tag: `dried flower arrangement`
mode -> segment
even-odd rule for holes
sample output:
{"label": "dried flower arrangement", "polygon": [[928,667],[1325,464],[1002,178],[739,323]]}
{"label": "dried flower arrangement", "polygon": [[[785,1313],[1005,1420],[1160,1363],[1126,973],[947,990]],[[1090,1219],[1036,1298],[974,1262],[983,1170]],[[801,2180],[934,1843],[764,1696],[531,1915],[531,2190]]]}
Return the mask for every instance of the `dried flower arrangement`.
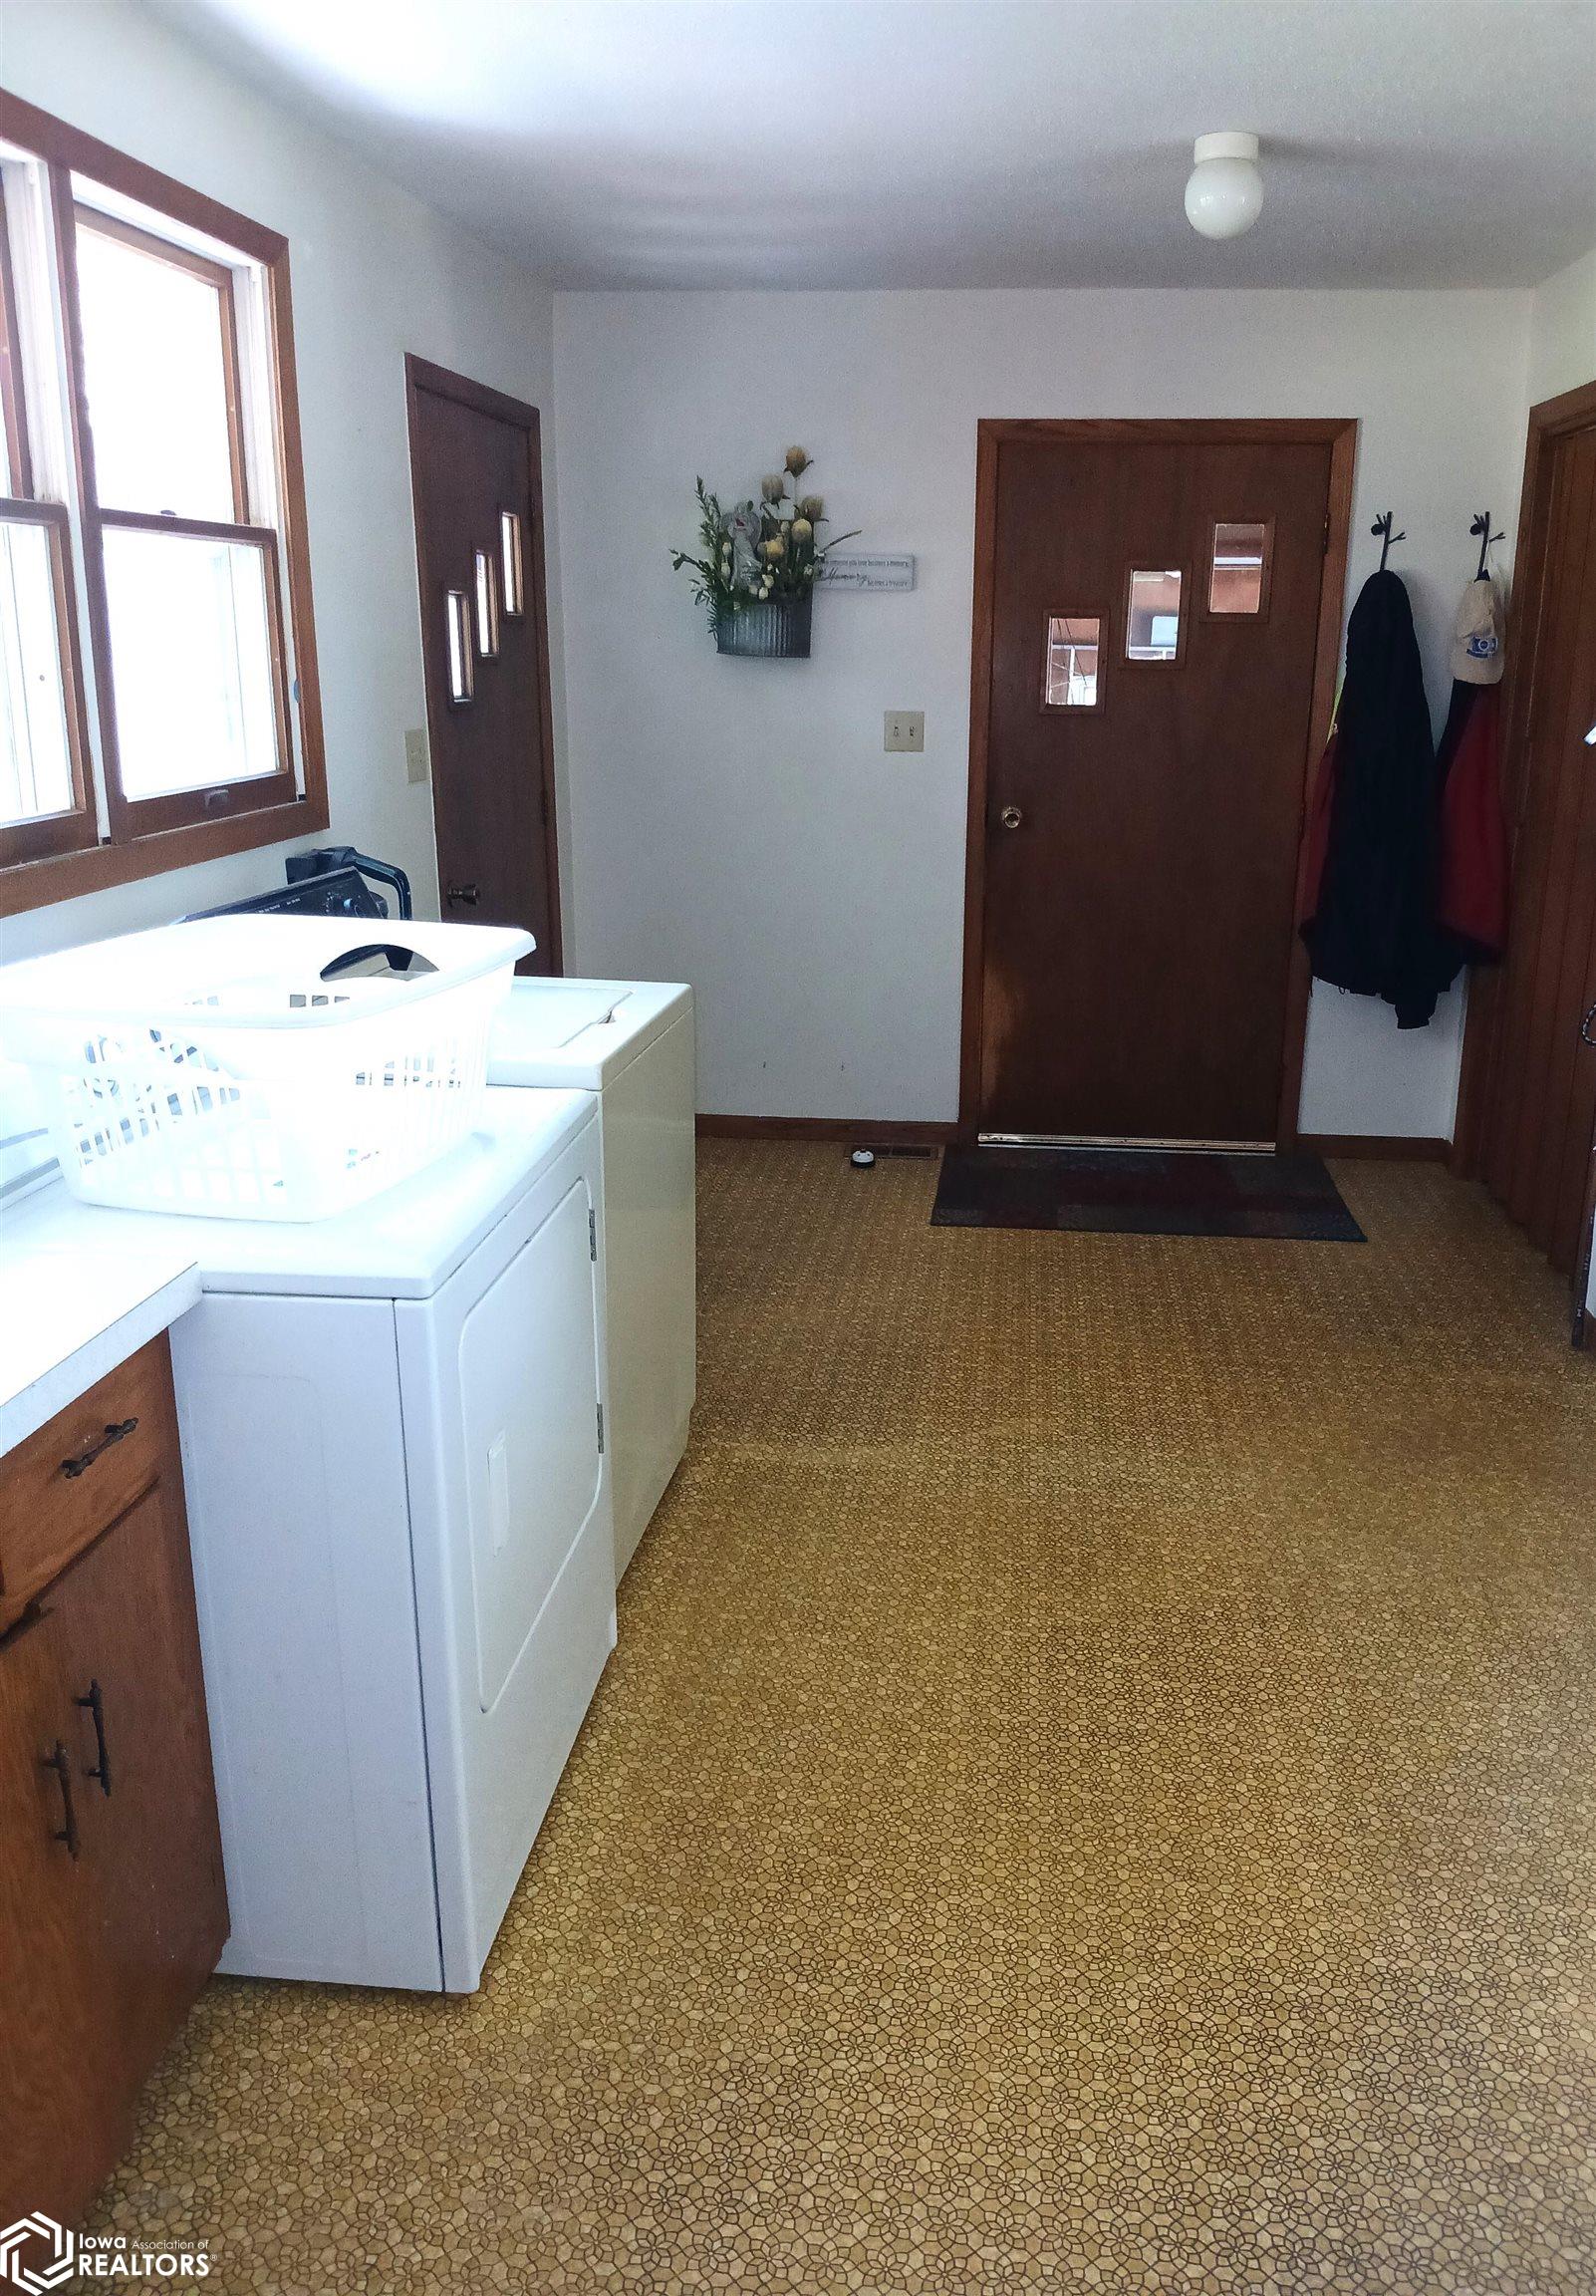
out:
{"label": "dried flower arrangement", "polygon": [[859,530],[820,543],[817,530],[828,522],[822,496],[798,491],[798,483],[813,465],[804,447],[788,448],[783,471],[761,478],[759,500],[750,498],[727,511],[699,477],[694,486],[700,513],[699,552],[671,551],[672,570],[691,572],[694,598],[704,607],[720,652],[765,656],[808,656],[812,592],[827,553]]}

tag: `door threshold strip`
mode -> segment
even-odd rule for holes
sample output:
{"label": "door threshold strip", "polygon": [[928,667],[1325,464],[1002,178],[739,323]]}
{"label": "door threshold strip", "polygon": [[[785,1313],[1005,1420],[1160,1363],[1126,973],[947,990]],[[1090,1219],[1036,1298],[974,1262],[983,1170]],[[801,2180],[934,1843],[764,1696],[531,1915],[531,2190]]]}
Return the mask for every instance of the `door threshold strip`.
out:
{"label": "door threshold strip", "polygon": [[977,1134],[977,1145],[1044,1149],[1146,1151],[1178,1153],[1273,1156],[1277,1145],[1271,1141],[1206,1139],[1176,1139],[1153,1137],[1049,1134],[990,1131]]}

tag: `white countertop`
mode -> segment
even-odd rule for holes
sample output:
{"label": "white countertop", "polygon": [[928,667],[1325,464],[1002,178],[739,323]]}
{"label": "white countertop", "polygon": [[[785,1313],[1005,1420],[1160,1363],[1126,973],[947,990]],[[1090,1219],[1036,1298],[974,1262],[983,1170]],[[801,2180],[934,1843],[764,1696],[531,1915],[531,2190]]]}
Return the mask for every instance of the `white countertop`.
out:
{"label": "white countertop", "polygon": [[12,1448],[194,1304],[205,1291],[401,1298],[430,1296],[597,1111],[593,1093],[560,1089],[507,1089],[488,1092],[483,1127],[421,1173],[323,1223],[271,1223],[110,1210],[86,1204],[55,1179],[0,1215],[0,1455]]}
{"label": "white countertop", "polygon": [[75,1207],[86,1216],[78,1234],[65,1222],[49,1248],[13,1240],[14,1218],[0,1222],[0,1454],[8,1452],[186,1311],[200,1297],[201,1280],[193,1252],[180,1242],[107,1248],[92,1233],[93,1212]]}

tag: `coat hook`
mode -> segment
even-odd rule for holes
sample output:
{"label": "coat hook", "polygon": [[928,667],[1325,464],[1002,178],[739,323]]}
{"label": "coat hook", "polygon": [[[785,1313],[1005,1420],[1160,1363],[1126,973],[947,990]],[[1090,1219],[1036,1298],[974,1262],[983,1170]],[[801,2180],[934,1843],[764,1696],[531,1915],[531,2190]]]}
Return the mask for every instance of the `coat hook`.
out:
{"label": "coat hook", "polygon": [[1382,548],[1379,571],[1385,572],[1390,548],[1392,544],[1406,539],[1405,530],[1393,533],[1394,511],[1388,510],[1374,520],[1370,529],[1371,535],[1382,537]]}
{"label": "coat hook", "polygon": [[1480,538],[1480,550],[1475,579],[1486,580],[1488,572],[1487,558],[1489,549],[1504,538],[1501,532],[1492,533],[1490,525],[1490,512],[1486,510],[1475,515],[1470,524],[1469,534]]}

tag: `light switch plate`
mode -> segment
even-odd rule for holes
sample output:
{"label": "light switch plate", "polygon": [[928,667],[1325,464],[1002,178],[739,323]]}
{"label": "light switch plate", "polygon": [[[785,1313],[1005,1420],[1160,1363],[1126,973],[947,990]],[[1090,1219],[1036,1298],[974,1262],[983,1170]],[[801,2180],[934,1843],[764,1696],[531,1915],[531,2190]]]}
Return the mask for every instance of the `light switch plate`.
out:
{"label": "light switch plate", "polygon": [[885,714],[884,726],[884,750],[889,753],[900,752],[923,752],[925,745],[925,714],[917,711],[890,711]]}
{"label": "light switch plate", "polygon": [[406,730],[404,737],[405,767],[407,783],[411,785],[424,785],[428,778],[428,754],[427,737],[424,728],[417,727]]}

